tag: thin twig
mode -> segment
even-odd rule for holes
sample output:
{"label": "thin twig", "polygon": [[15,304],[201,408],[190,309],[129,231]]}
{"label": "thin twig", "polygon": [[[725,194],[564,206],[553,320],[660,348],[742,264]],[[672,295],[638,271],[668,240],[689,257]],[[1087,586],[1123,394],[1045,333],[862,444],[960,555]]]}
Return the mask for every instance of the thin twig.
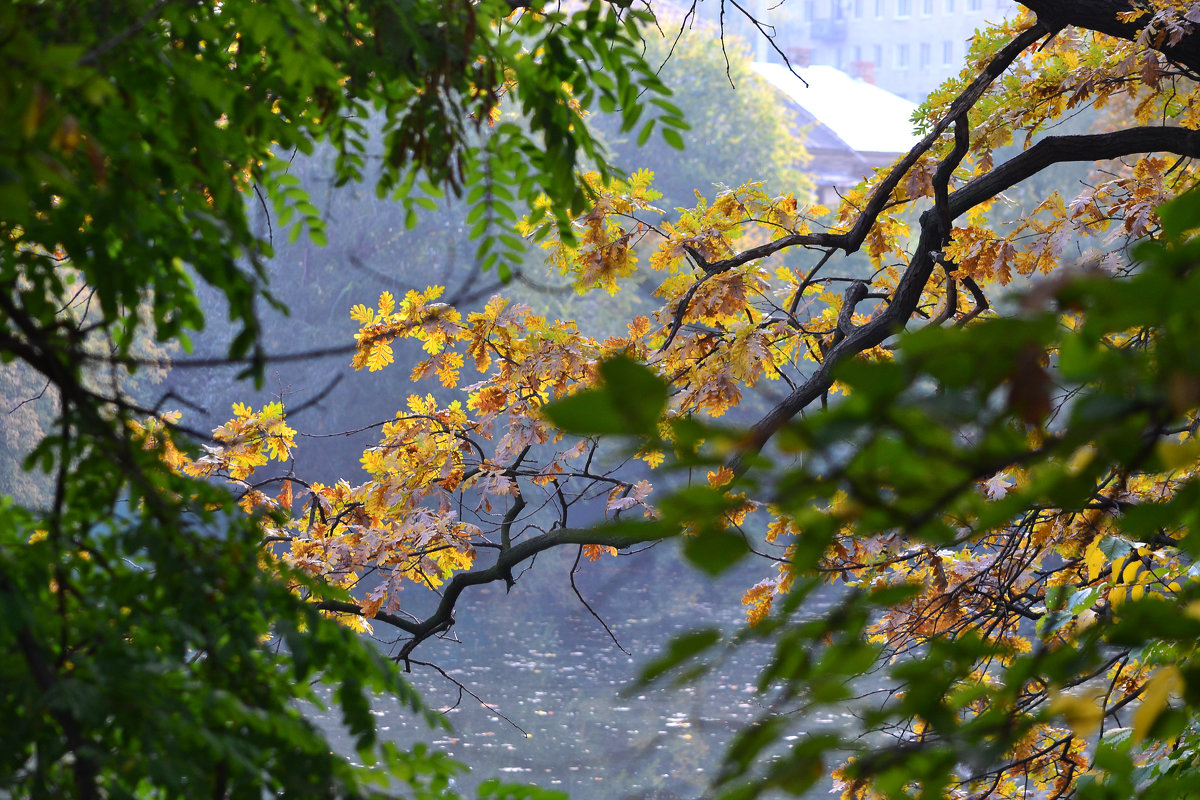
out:
{"label": "thin twig", "polygon": [[617,647],[627,656],[633,655],[619,641],[611,629],[600,616],[586,600],[582,595],[576,584],[575,575],[578,570],[583,550],[582,544],[577,550],[577,556],[570,572],[570,583],[573,590],[578,599],[589,612],[601,625]]}
{"label": "thin twig", "polygon": [[[465,693],[469,695],[490,712],[506,722],[527,737],[531,735],[494,706],[488,703],[470,689],[466,685],[449,674],[441,667],[433,663],[410,659],[410,663],[431,668],[456,685],[460,693]],[[458,705],[457,701],[453,706],[443,711],[451,710]]]}

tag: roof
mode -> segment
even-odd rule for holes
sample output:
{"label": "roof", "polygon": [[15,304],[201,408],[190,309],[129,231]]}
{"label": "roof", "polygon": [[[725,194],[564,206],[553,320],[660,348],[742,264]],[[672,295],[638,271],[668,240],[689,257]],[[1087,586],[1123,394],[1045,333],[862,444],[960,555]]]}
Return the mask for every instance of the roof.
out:
{"label": "roof", "polygon": [[911,119],[917,108],[915,104],[877,86],[852,77],[834,67],[826,66],[795,67],[795,74],[782,64],[755,62],[751,67],[770,84],[855,150],[860,152],[905,153],[918,141]]}

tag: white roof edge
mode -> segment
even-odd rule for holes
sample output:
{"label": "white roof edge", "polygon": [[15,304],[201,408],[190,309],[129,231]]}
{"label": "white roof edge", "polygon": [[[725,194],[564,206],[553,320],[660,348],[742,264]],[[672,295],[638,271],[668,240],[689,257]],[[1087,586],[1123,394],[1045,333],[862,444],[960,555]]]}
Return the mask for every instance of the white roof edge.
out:
{"label": "white roof edge", "polygon": [[877,86],[852,77],[834,67],[824,66],[796,67],[791,72],[786,65],[755,61],[751,66],[757,74],[823,124],[855,150],[864,153],[905,153],[919,140],[911,119],[917,108],[915,104]]}

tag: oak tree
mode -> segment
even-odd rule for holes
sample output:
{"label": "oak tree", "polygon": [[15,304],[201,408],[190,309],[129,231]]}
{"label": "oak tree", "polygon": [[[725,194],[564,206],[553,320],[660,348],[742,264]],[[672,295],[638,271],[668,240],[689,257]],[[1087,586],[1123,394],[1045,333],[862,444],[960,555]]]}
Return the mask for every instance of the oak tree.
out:
{"label": "oak tree", "polygon": [[[1190,189],[1197,152],[1195,6],[1173,0],[1113,3],[1025,3],[1026,13],[977,35],[962,73],[920,106],[918,145],[828,209],[751,183],[722,190],[691,208],[661,213],[649,172],[618,180],[587,176],[594,199],[568,239],[544,220],[548,198],[517,226],[580,291],[615,291],[636,273],[657,274],[659,309],[603,341],[498,297],[476,311],[444,305],[438,286],[356,304],[355,369],[393,369],[395,341],[413,338],[425,351],[410,377],[464,390],[450,403],[416,391],[363,454],[366,482],[319,485],[287,470],[264,480],[258,471],[273,458],[285,462],[296,440],[281,407],[241,408],[202,458],[179,463],[184,472],[233,480],[295,569],[361,593],[360,599],[317,604],[352,627],[389,626],[406,636],[397,657],[408,665],[421,643],[450,629],[461,593],[486,582],[514,582],[518,566],[541,551],[568,545],[593,560],[645,541],[680,535],[686,558],[715,574],[751,550],[776,564],[744,597],[751,628],[728,645],[760,637],[776,647],[758,682],[770,710],[733,740],[718,785],[723,797],[751,797],[775,788],[798,794],[830,772],[844,797],[1181,796],[1196,778],[1197,590],[1193,536],[1199,370],[1194,345],[1198,201]],[[996,211],[1010,188],[1064,161],[1093,165],[1093,179],[1054,191],[1016,218]],[[706,629],[674,641],[645,679],[703,670],[721,635]],[[844,601],[818,620],[800,612],[822,581],[845,585]],[[856,731],[820,730],[805,712],[832,705],[855,710]],[[754,390],[778,400],[751,425],[720,424]],[[432,614],[412,615],[403,599],[410,584],[436,589],[442,599]],[[861,249],[875,266],[868,280],[838,268]],[[1095,132],[1059,134],[1059,122],[1083,114]],[[609,522],[578,525],[589,503]]]}

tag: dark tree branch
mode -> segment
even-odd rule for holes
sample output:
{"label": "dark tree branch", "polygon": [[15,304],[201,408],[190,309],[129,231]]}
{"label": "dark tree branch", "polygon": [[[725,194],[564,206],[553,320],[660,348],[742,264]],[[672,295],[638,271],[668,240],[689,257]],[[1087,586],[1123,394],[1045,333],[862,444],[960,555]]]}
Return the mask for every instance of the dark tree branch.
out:
{"label": "dark tree branch", "polygon": [[529,736],[528,732],[492,705],[485,701],[462,682],[452,676],[441,667],[434,663],[414,660],[410,660],[412,663],[431,668],[439,673],[444,678],[452,683],[457,687],[459,694],[459,699],[449,708],[441,710],[443,714],[459,705],[463,693],[468,694],[491,713],[500,718],[527,737]]}
{"label": "dark tree branch", "polygon": [[[921,235],[912,258],[887,309],[862,326],[856,328],[826,353],[825,360],[813,374],[752,426],[741,454],[730,462],[735,471],[744,471],[743,458],[758,452],[781,427],[825,392],[832,383],[832,368],[842,360],[879,344],[901,329],[914,311],[935,264],[946,234],[943,230],[943,216],[935,206],[920,216]],[[988,173],[973,180],[948,196],[947,204],[951,220],[1053,164],[1076,161],[1097,161],[1150,152],[1165,152],[1194,157],[1200,156],[1200,132],[1181,128],[1146,126],[1111,133],[1049,137]],[[976,300],[976,314],[988,307],[978,287],[963,281]]]}
{"label": "dark tree branch", "polygon": [[[69,750],[75,757],[74,771],[76,792],[81,800],[101,797],[96,783],[97,767],[93,758],[88,755],[88,741],[83,732],[83,727],[68,708],[57,708],[52,703],[48,712],[61,729]],[[13,627],[17,644],[35,681],[45,696],[52,696],[59,682],[57,674],[40,643],[40,639],[30,627],[27,619],[18,619]],[[19,589],[10,579],[7,572],[0,566],[0,594],[12,594]]]}
{"label": "dark tree branch", "polygon": [[160,0],[153,7],[148,10],[128,27],[100,44],[79,59],[78,65],[83,66],[96,66],[104,56],[141,32],[152,20],[156,18],[166,5],[168,0]]}
{"label": "dark tree branch", "polygon": [[[559,546],[571,544],[589,544],[622,548],[635,544],[660,538],[660,534],[654,533],[641,538],[625,534],[604,534],[603,530],[575,529],[558,529],[521,541],[500,552],[496,562],[490,567],[454,575],[445,586],[440,604],[433,614],[416,625],[405,619],[399,627],[413,634],[413,638],[407,641],[396,658],[404,663],[406,671],[411,671],[410,656],[414,649],[425,640],[448,629],[454,624],[453,613],[459,597],[466,588],[498,581],[511,574],[516,565],[542,552]],[[383,620],[377,614],[376,619],[393,624],[390,620]]]}
{"label": "dark tree branch", "polygon": [[1100,134],[1054,136],[1043,139],[1025,151],[986,174],[969,182],[949,197],[949,205],[952,219],[1054,164],[1075,161],[1098,161],[1151,152],[1163,152],[1192,157],[1200,156],[1200,132],[1183,128],[1156,126],[1144,126]]}
{"label": "dark tree branch", "polygon": [[[420,623],[396,615],[381,611],[377,613],[370,619],[382,622],[415,635],[420,629]],[[355,603],[327,600],[313,604],[318,610],[357,615],[362,615],[362,607]]]}
{"label": "dark tree branch", "polygon": [[972,295],[975,302],[975,307],[956,323],[959,327],[968,323],[982,312],[989,309],[990,305],[986,297],[973,278],[965,275],[962,279],[963,284]]}
{"label": "dark tree branch", "polygon": [[619,641],[609,626],[587,601],[583,596],[579,589],[575,580],[575,576],[578,571],[583,550],[583,545],[578,548],[575,561],[570,572],[570,580],[571,586],[576,596],[589,613],[599,622],[615,645],[627,656],[633,655]]}
{"label": "dark tree branch", "polygon": [[836,346],[853,328],[852,319],[855,308],[867,295],[868,291],[867,281],[853,281],[843,294],[843,303],[837,319],[836,329],[833,336],[831,347]]}
{"label": "dark tree branch", "polygon": [[[1021,0],[1021,4],[1033,11],[1043,25],[1053,31],[1069,26],[1095,31],[1130,41],[1138,41],[1152,16],[1149,12],[1132,21],[1122,21],[1117,14],[1138,10],[1141,4],[1127,0]],[[1183,65],[1194,71],[1200,71],[1200,34],[1193,32],[1173,44],[1164,36],[1159,40],[1152,31],[1150,44],[1172,61]]]}
{"label": "dark tree branch", "polygon": [[929,323],[929,327],[939,327],[952,317],[953,317],[957,310],[957,281],[954,276],[952,270],[943,264],[946,274],[946,295],[943,307],[939,312]]}

